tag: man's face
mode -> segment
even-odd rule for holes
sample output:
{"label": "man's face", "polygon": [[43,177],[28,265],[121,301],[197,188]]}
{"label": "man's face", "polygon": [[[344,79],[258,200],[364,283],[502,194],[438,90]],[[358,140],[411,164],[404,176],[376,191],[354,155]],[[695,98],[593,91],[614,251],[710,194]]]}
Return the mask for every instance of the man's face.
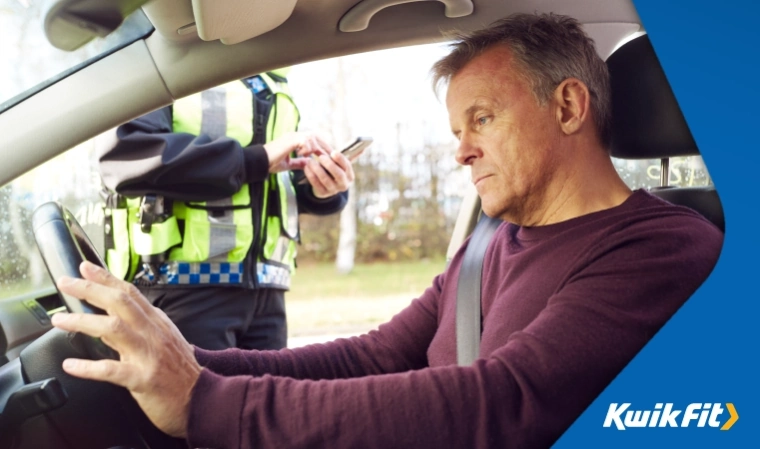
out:
{"label": "man's face", "polygon": [[452,131],[459,141],[456,159],[461,164],[471,166],[471,176],[480,197],[484,212],[491,217],[498,217],[521,225],[533,225],[539,219],[547,200],[547,188],[553,180],[560,162],[557,152],[560,131],[555,100],[550,100],[545,106],[540,106],[520,69],[515,63],[509,48],[505,46],[495,46],[469,62],[450,82],[446,100]]}

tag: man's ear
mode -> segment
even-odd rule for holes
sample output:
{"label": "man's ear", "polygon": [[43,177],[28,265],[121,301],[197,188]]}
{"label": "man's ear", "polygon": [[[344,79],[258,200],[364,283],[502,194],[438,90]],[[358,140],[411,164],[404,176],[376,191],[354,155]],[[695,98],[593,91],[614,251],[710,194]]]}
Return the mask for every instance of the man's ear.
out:
{"label": "man's ear", "polygon": [[581,81],[575,78],[568,78],[558,85],[553,95],[557,105],[557,119],[563,134],[570,135],[579,131],[588,120],[590,113],[590,93],[587,86]]}

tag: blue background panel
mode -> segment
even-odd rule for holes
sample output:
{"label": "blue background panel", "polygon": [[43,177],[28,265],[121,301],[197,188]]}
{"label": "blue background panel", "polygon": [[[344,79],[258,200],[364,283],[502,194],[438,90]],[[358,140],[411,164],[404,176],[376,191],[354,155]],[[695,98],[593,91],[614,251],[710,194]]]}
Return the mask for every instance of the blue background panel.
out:
{"label": "blue background panel", "polygon": [[[713,273],[698,291],[565,434],[555,446],[560,448],[591,447],[694,447],[729,448],[760,447],[760,430],[757,363],[760,358],[758,311],[760,292],[760,248],[757,216],[760,185],[760,69],[760,2],[744,2],[635,0],[636,7],[701,151],[723,204],[726,220],[726,235],[722,255]],[[619,430],[601,427],[611,402],[632,402],[632,409],[651,409],[658,402],[672,402],[681,409],[693,402],[733,402],[740,417],[729,431],[692,427],[685,429],[653,428]]]}

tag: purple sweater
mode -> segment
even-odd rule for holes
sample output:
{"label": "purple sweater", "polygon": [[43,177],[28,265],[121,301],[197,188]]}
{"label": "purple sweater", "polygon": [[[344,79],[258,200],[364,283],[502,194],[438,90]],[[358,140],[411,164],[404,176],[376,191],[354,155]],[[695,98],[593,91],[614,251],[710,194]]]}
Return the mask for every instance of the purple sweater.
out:
{"label": "purple sweater", "polygon": [[465,448],[548,447],[566,430],[708,276],[717,261],[723,236],[713,225],[689,209],[673,206],[643,191],[637,191],[620,206],[548,226],[527,228],[505,223],[498,228],[485,256],[482,295],[483,332],[479,358],[471,367],[456,366],[455,311],[457,277],[464,252],[462,248],[449,266],[418,299],[377,330],[362,336],[290,350],[257,352],[232,349],[216,352],[195,349],[198,361],[204,367],[191,398],[188,441],[193,447],[228,448]]}

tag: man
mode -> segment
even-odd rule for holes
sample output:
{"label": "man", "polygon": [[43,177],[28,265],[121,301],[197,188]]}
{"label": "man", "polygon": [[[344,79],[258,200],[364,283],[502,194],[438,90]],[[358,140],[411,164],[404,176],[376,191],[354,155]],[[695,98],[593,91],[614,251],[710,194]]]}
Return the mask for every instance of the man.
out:
{"label": "man", "polygon": [[[316,136],[295,133],[300,114],[288,90],[285,68],[239,80],[190,96],[118,127],[116,144],[101,154],[99,168],[105,185],[109,188],[107,241],[112,242],[106,253],[108,267],[116,276],[135,283],[152,304],[166,312],[189,342],[204,349],[281,349],[287,346],[285,291],[289,289],[295,265],[299,213],[325,215],[338,212],[346,205],[348,188],[354,177],[351,162]],[[283,144],[291,148],[314,147],[317,158],[272,165],[271,146]]]}
{"label": "man", "polygon": [[[611,118],[607,70],[577,21],[563,16],[518,14],[502,20],[453,44],[453,52],[434,66],[435,80],[449,83],[446,99],[452,130],[460,142],[455,158],[470,168],[486,214],[504,219],[485,254],[482,284],[482,338],[479,358],[470,366],[456,366],[455,319],[457,280],[464,252],[462,248],[448,267],[418,299],[379,329],[359,337],[279,352],[203,351],[185,343],[167,321],[130,287],[86,263],[81,270],[87,281],[62,279],[58,287],[108,310],[110,317],[55,315],[54,326],[100,336],[121,354],[121,361],[66,361],[63,369],[76,376],[109,381],[127,387],[153,422],[170,434],[186,438],[193,447],[474,448],[549,447],[611,381],[708,276],[718,257],[723,237],[713,225],[693,211],[664,202],[643,191],[631,192],[619,178],[608,156]],[[154,355],[142,348],[159,339],[170,343]]]}

